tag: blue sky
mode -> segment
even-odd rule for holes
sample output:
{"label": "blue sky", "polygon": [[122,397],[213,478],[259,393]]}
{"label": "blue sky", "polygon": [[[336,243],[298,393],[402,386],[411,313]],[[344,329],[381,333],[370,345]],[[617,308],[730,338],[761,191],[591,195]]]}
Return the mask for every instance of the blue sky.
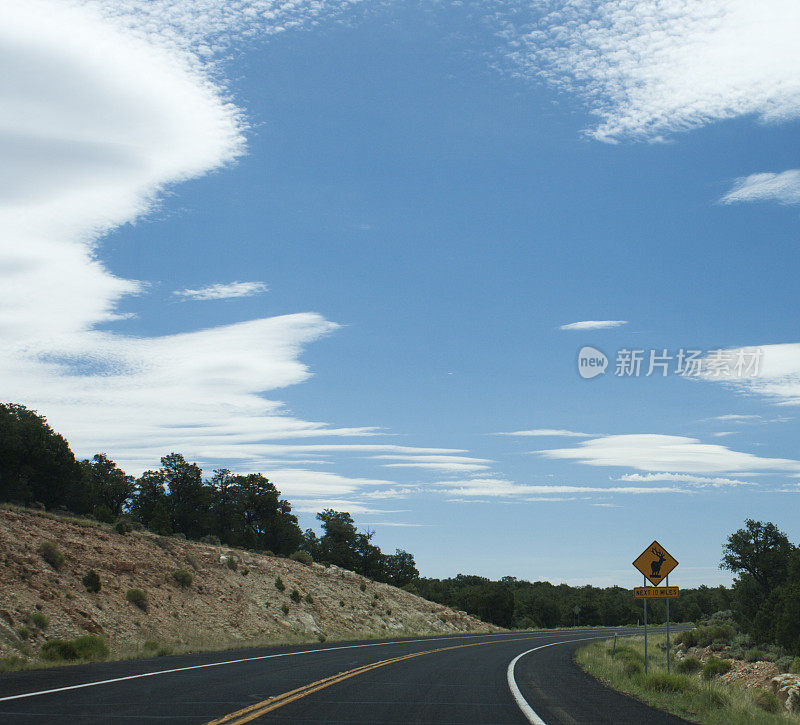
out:
{"label": "blue sky", "polygon": [[[800,355],[795,308],[800,179],[796,149],[800,103],[800,55],[794,39],[800,12],[791,2],[579,0],[566,6],[515,2],[417,3],[130,0],[34,1],[0,8],[0,51],[16,73],[1,86],[0,154],[6,161],[0,198],[3,398],[37,408],[83,457],[104,450],[132,474],[157,465],[160,456],[176,449],[205,467],[264,471],[291,500],[306,526],[325,505],[350,511],[384,549],[410,549],[424,575],[474,574],[628,586],[639,583],[629,562],[655,537],[682,563],[671,583],[687,585],[730,581],[717,567],[724,539],[748,517],[772,520],[798,541]],[[748,375],[615,376],[617,352],[661,350],[700,350],[708,368],[711,350],[758,351],[759,367]],[[609,358],[606,374],[587,381],[578,376],[577,351],[589,344]]]}

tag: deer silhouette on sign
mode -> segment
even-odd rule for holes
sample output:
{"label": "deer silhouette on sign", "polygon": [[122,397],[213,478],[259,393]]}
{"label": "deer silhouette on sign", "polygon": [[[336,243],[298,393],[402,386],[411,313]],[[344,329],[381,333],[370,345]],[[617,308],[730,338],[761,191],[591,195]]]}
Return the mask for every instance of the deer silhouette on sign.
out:
{"label": "deer silhouette on sign", "polygon": [[651,578],[656,578],[660,576],[660,571],[662,566],[666,559],[664,553],[654,546],[651,551],[654,555],[658,557],[658,560],[651,562]]}

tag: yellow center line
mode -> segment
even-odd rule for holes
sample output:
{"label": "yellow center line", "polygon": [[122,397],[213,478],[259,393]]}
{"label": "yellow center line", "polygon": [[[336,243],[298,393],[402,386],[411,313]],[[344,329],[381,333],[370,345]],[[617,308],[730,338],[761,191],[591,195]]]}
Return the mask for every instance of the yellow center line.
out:
{"label": "yellow center line", "polygon": [[523,641],[544,638],[541,636],[512,639],[503,639],[451,646],[412,653],[372,663],[339,673],[267,699],[208,722],[206,725],[242,725],[290,703],[338,683],[372,670],[405,660],[429,654],[457,649],[490,644]]}

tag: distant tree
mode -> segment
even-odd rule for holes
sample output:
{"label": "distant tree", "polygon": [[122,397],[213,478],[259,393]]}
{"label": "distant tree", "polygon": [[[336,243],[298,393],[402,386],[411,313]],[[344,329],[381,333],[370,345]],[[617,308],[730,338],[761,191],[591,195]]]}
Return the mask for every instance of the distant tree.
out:
{"label": "distant tree", "polygon": [[197,538],[209,532],[209,517],[211,490],[203,484],[201,469],[196,464],[187,462],[182,454],[172,453],[161,458],[161,472],[168,494],[168,503],[172,531],[182,533],[189,538]]}
{"label": "distant tree", "polygon": [[9,403],[0,405],[0,500],[15,501],[25,504],[40,502],[48,508],[64,506],[78,513],[88,512],[90,503],[81,470],[66,440],[51,428],[44,417],[22,405]]}
{"label": "distant tree", "polygon": [[397,548],[395,554],[386,556],[386,568],[388,583],[398,587],[402,587],[415,581],[419,578],[419,572],[416,566],[413,554]]}
{"label": "distant tree", "polygon": [[120,516],[126,504],[130,501],[136,490],[134,478],[126,474],[111,460],[104,454],[97,454],[90,460],[81,461],[81,467],[93,507],[104,506],[108,511],[112,519]]}
{"label": "distant tree", "polygon": [[144,472],[136,482],[136,493],[131,506],[131,512],[147,529],[162,535],[168,535],[172,533],[169,502],[164,484],[164,477],[162,472],[149,470]]}
{"label": "distant tree", "polygon": [[786,579],[790,556],[795,548],[790,542],[787,536],[773,524],[747,519],[743,528],[730,535],[724,551],[721,567],[740,575],[746,574],[752,577],[754,581],[765,593],[775,586],[782,584]]}

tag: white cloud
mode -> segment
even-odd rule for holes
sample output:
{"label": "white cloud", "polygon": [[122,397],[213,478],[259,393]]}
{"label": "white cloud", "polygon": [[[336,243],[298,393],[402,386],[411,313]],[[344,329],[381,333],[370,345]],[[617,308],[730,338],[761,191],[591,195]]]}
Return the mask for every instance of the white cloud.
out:
{"label": "white cloud", "polygon": [[690,485],[720,487],[737,486],[751,486],[756,484],[746,481],[721,477],[708,477],[685,474],[669,473],[666,472],[662,473],[634,474],[625,474],[614,480],[628,482],[644,482],[665,481],[685,483]]}
{"label": "white cloud", "polygon": [[763,417],[759,415],[743,414],[725,414],[727,415],[714,416],[711,420],[744,422],[749,421],[759,420]]}
{"label": "white cloud", "polygon": [[500,435],[526,437],[591,437],[596,434],[591,434],[566,430],[560,429],[533,429],[529,430],[522,430],[495,434]]}
{"label": "white cloud", "polygon": [[627,321],[623,320],[589,320],[585,321],[580,321],[562,325],[558,328],[561,330],[593,330],[613,328],[627,324]]}
{"label": "white cloud", "polygon": [[792,169],[778,173],[767,172],[754,174],[736,179],[733,188],[720,200],[724,203],[774,201],[784,204],[800,204],[800,170]]}
{"label": "white cloud", "polygon": [[357,501],[345,499],[323,498],[316,499],[297,499],[292,502],[292,510],[298,513],[318,513],[326,509],[332,509],[338,511],[344,511],[352,515],[367,514],[398,513],[395,511],[386,511],[369,507]]}
{"label": "white cloud", "polygon": [[173,291],[173,295],[179,297],[183,300],[218,300],[253,296],[261,293],[267,290],[267,286],[261,282],[234,282],[225,284],[221,283],[214,284],[200,289],[186,289]]}
{"label": "white cloud", "polygon": [[506,11],[494,9],[493,16],[501,15],[503,26],[500,34],[508,41],[505,54],[512,62],[514,71],[535,78],[545,77],[559,89],[583,94],[599,121],[591,133],[598,139],[611,141],[625,137],[657,139],[663,134],[695,128],[715,121],[753,114],[768,122],[794,118],[800,113],[800,48],[795,33],[800,24],[800,4],[792,0],[577,0],[569,3],[551,2],[529,4],[509,3]]}
{"label": "white cloud", "polygon": [[381,464],[387,468],[415,468],[462,473],[476,472],[488,470],[490,461],[486,459],[447,455],[383,455],[373,456],[373,459],[399,461]]}
{"label": "white cloud", "polygon": [[417,463],[400,463],[382,464],[387,468],[417,468],[421,469],[463,473],[475,472],[488,470],[488,466],[479,464],[461,463],[437,463],[431,462],[427,463],[419,462]]}
{"label": "white cloud", "polygon": [[[40,410],[82,456],[105,450],[133,474],[157,463],[160,456],[174,449],[204,463],[233,459],[256,469],[284,457],[293,462],[332,450],[269,445],[266,441],[317,436],[364,436],[376,431],[369,427],[336,428],[295,418],[263,393],[307,380],[311,373],[299,359],[305,346],[338,328],[315,313],[302,313],[159,337],[139,338],[99,328],[124,316],[117,308],[122,299],[145,291],[148,284],[116,276],[99,261],[99,241],[106,232],[141,218],[156,206],[160,194],[171,185],[225,166],[243,154],[246,122],[219,82],[213,54],[240,36],[275,32],[313,22],[324,12],[341,12],[349,2],[216,0],[177,3],[170,0],[8,0],[0,5],[0,61],[11,71],[0,76],[0,324],[0,397]],[[287,481],[297,490],[350,490],[364,483],[308,475]],[[257,282],[192,291],[207,297],[257,291]]]}
{"label": "white cloud", "polygon": [[472,497],[496,497],[541,496],[549,497],[561,494],[583,495],[594,494],[627,494],[640,495],[670,493],[688,493],[688,490],[678,487],[644,487],[622,486],[600,487],[572,485],[534,485],[520,484],[506,479],[490,478],[475,478],[456,481],[445,481],[438,484],[443,487],[442,493],[455,496]]}
{"label": "white cloud", "polygon": [[[800,405],[800,343],[788,343],[744,348],[732,348],[725,351],[732,364],[725,367],[707,368],[699,380],[722,383],[740,392],[750,395],[759,395],[779,404],[788,405]],[[737,371],[736,362],[742,355],[747,362],[741,371]],[[755,350],[759,355],[757,366],[749,366]],[[777,418],[766,422],[786,422],[786,418]]]}
{"label": "white cloud", "polygon": [[738,452],[717,444],[705,444],[696,439],[681,436],[650,434],[614,435],[579,442],[575,447],[540,451],[538,453],[548,458],[574,460],[585,465],[631,468],[652,472],[668,470],[680,473],[705,474],[744,471],[800,471],[800,461],[788,459],[759,457],[748,453]]}

